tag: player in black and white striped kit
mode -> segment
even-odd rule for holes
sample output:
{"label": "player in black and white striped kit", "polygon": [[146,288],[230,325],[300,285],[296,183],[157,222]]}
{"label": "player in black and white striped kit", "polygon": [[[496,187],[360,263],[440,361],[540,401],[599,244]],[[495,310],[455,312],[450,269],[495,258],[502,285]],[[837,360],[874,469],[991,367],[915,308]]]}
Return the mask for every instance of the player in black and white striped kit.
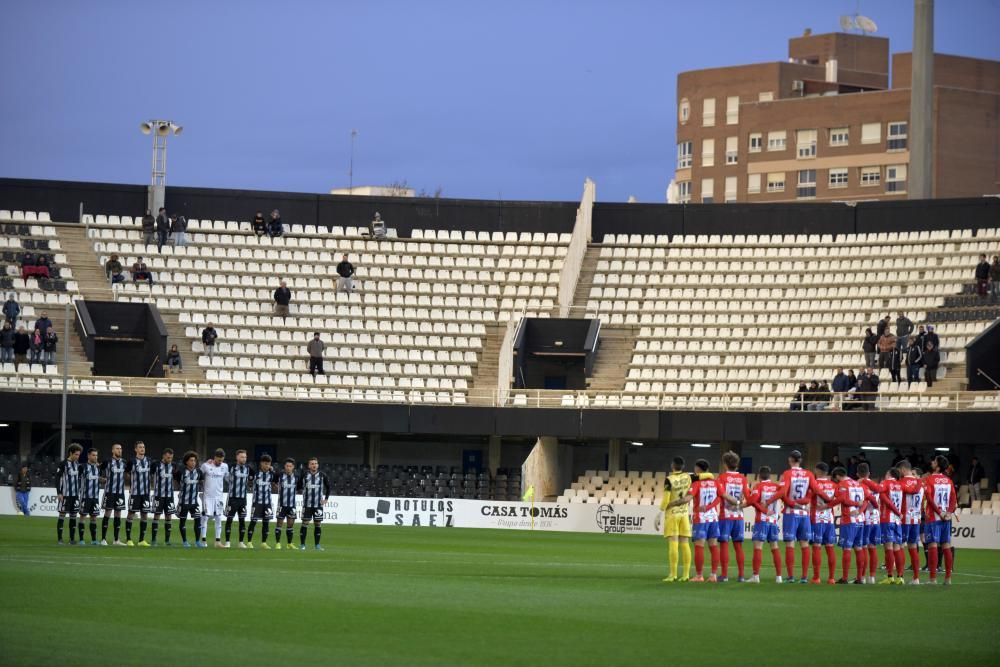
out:
{"label": "player in black and white striped kit", "polygon": [[90,448],[87,453],[87,461],[80,465],[81,506],[80,511],[78,544],[84,545],[85,518],[89,517],[91,540],[93,545],[97,545],[97,525],[96,520],[100,513],[101,468],[98,463],[98,449]]}
{"label": "player in black and white striped kit", "polygon": [[132,539],[132,530],[134,517],[137,511],[140,515],[139,547],[146,547],[151,546],[145,539],[148,522],[148,514],[151,510],[150,497],[150,480],[152,464],[145,454],[145,444],[141,441],[137,441],[134,446],[135,456],[127,465],[127,471],[129,475],[130,487],[129,508],[125,523],[126,533],[126,545],[134,546]]}
{"label": "player in black and white striped kit", "polygon": [[178,478],[179,486],[178,509],[179,525],[183,546],[190,547],[191,545],[187,540],[186,521],[189,516],[195,520],[195,529],[194,533],[196,545],[203,546],[199,539],[201,519],[201,513],[198,502],[198,496],[202,483],[203,475],[198,466],[198,456],[192,451],[187,451],[183,457],[183,465]]}
{"label": "player in black and white striped kit", "polygon": [[257,471],[252,474],[253,486],[253,503],[250,523],[247,536],[247,547],[253,549],[253,536],[258,520],[262,521],[262,537],[261,548],[270,549],[267,540],[269,533],[269,522],[273,515],[272,504],[272,487],[275,480],[275,474],[272,468],[272,457],[265,453],[260,460]]}
{"label": "player in black and white striped kit", "polygon": [[70,519],[69,524],[70,542],[72,542],[76,527],[79,505],[80,483],[80,468],[79,459],[82,448],[78,443],[72,443],[67,449],[67,458],[59,464],[57,471],[56,483],[58,502],[57,539],[59,544],[63,544],[63,537],[65,517],[69,515]]}
{"label": "player in black and white striped kit", "polygon": [[300,549],[304,552],[309,520],[314,521],[314,548],[320,551],[324,550],[320,543],[321,537],[321,524],[324,517],[324,508],[329,495],[330,483],[325,473],[319,472],[318,458],[312,456],[308,461],[308,471],[302,475],[301,486],[303,510],[302,523],[300,529]]}
{"label": "player in black and white striped kit", "polygon": [[294,524],[296,516],[296,493],[298,486],[297,477],[295,473],[295,460],[287,457],[284,462],[284,470],[278,477],[276,481],[278,488],[278,510],[275,531],[276,549],[281,550],[281,528],[282,520],[286,519],[286,528],[287,548],[292,549],[294,530]]}
{"label": "player in black and white striped kit", "polygon": [[111,446],[112,458],[102,464],[102,469],[105,479],[105,489],[103,505],[104,515],[102,522],[102,545],[107,547],[107,537],[109,519],[114,512],[114,546],[125,546],[125,543],[120,541],[121,513],[125,506],[125,478],[126,466],[122,456],[122,447],[118,442]]}
{"label": "player in black and white striped kit", "polygon": [[244,549],[248,548],[244,541],[245,534],[246,500],[249,484],[252,474],[252,469],[246,464],[247,454],[246,450],[239,449],[236,453],[236,464],[229,469],[229,492],[225,509],[226,520],[225,527],[225,544],[226,548],[230,547],[231,530],[234,516],[239,515],[239,548]]}
{"label": "player in black and white striped kit", "polygon": [[173,449],[165,448],[162,453],[161,461],[153,465],[151,473],[151,484],[154,496],[152,532],[152,546],[156,546],[160,515],[163,514],[165,525],[165,546],[170,546],[170,541],[172,526],[172,517],[175,513],[174,490],[175,466],[173,462]]}

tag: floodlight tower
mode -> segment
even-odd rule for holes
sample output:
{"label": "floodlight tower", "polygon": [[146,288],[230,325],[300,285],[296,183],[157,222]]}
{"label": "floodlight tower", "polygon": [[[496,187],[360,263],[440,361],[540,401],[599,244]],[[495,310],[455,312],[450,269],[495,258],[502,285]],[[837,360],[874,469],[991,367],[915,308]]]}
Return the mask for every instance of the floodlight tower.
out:
{"label": "floodlight tower", "polygon": [[166,120],[151,120],[140,123],[140,130],[144,134],[153,136],[151,182],[148,192],[148,207],[155,217],[158,209],[164,205],[167,149],[167,139],[169,135],[180,135],[183,128],[172,121]]}

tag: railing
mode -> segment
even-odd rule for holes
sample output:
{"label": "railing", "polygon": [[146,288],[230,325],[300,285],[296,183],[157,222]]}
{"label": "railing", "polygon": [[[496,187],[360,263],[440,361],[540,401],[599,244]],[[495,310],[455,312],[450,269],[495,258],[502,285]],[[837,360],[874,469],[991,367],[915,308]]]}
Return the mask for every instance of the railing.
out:
{"label": "railing", "polygon": [[585,182],[580,205],[577,210],[577,214],[571,239],[560,274],[558,297],[559,317],[568,317],[573,302],[581,268],[591,237],[591,229],[592,211],[596,193],[596,188],[594,182],[588,178]]}
{"label": "railing", "polygon": [[[802,412],[807,414],[837,412],[901,412],[1000,411],[1000,391],[966,391],[852,394],[855,398],[836,395],[823,409],[811,409],[809,401],[798,401],[786,392],[736,393],[719,393],[699,392],[642,394],[633,392],[512,389],[504,394],[496,389],[445,390],[419,389],[340,388],[314,384],[287,385],[234,382],[206,382],[165,379],[120,377],[113,379],[75,376],[69,378],[69,391],[74,394],[120,396],[165,396],[210,399],[230,399],[423,405],[479,406],[517,408],[679,410],[742,412]],[[29,375],[33,384],[7,383],[3,390],[19,393],[61,393],[62,379],[53,375],[48,385],[40,387],[35,384],[36,375]]]}

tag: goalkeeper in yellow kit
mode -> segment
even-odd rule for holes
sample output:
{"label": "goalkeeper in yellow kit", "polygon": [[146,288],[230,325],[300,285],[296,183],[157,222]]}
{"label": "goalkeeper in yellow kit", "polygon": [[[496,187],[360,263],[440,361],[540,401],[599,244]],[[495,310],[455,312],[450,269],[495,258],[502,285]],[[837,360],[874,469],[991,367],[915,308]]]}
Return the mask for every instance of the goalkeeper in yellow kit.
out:
{"label": "goalkeeper in yellow kit", "polygon": [[[688,507],[690,500],[689,494],[692,483],[690,474],[683,471],[685,460],[681,457],[675,457],[672,462],[672,469],[666,480],[663,498],[659,509],[665,512],[664,535],[668,541],[669,567],[669,576],[663,582],[688,581],[691,562],[691,553],[690,538],[692,534]],[[678,578],[678,562],[679,550],[683,555],[683,566]]]}

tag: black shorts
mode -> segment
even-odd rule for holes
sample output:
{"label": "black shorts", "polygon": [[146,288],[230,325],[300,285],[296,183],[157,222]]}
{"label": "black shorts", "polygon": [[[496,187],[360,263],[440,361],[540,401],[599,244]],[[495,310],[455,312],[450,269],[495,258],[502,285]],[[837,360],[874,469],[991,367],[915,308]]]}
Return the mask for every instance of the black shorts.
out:
{"label": "black shorts", "polygon": [[116,510],[120,511],[125,509],[125,498],[124,494],[108,493],[104,493],[103,509],[108,510]]}
{"label": "black shorts", "polygon": [[322,521],[324,517],[324,511],[323,507],[303,507],[302,522],[314,521],[318,523]]}
{"label": "black shorts", "polygon": [[132,513],[136,512],[147,513],[151,511],[151,505],[149,495],[131,495],[129,499],[129,512]]}
{"label": "black shorts", "polygon": [[156,497],[153,513],[157,515],[162,514],[167,518],[176,514],[176,508],[172,497]]}
{"label": "black shorts", "polygon": [[225,515],[228,519],[238,515],[241,519],[246,517],[247,511],[247,504],[245,498],[229,498],[225,508]]}
{"label": "black shorts", "polygon": [[201,517],[201,513],[199,505],[197,503],[193,504],[180,504],[177,515],[180,519],[189,516],[196,519]]}
{"label": "black shorts", "polygon": [[99,500],[96,498],[86,498],[81,501],[80,515],[85,516],[96,517],[100,515],[100,511]]}
{"label": "black shorts", "polygon": [[280,506],[277,515],[277,520],[281,520],[287,518],[294,520],[297,516],[296,510],[294,506]]}
{"label": "black shorts", "polygon": [[270,504],[258,504],[254,503],[252,509],[252,513],[251,518],[256,520],[271,519],[273,516],[273,511]]}
{"label": "black shorts", "polygon": [[74,496],[63,496],[58,507],[58,514],[63,515],[65,514],[73,517],[77,516],[79,509],[79,499]]}

